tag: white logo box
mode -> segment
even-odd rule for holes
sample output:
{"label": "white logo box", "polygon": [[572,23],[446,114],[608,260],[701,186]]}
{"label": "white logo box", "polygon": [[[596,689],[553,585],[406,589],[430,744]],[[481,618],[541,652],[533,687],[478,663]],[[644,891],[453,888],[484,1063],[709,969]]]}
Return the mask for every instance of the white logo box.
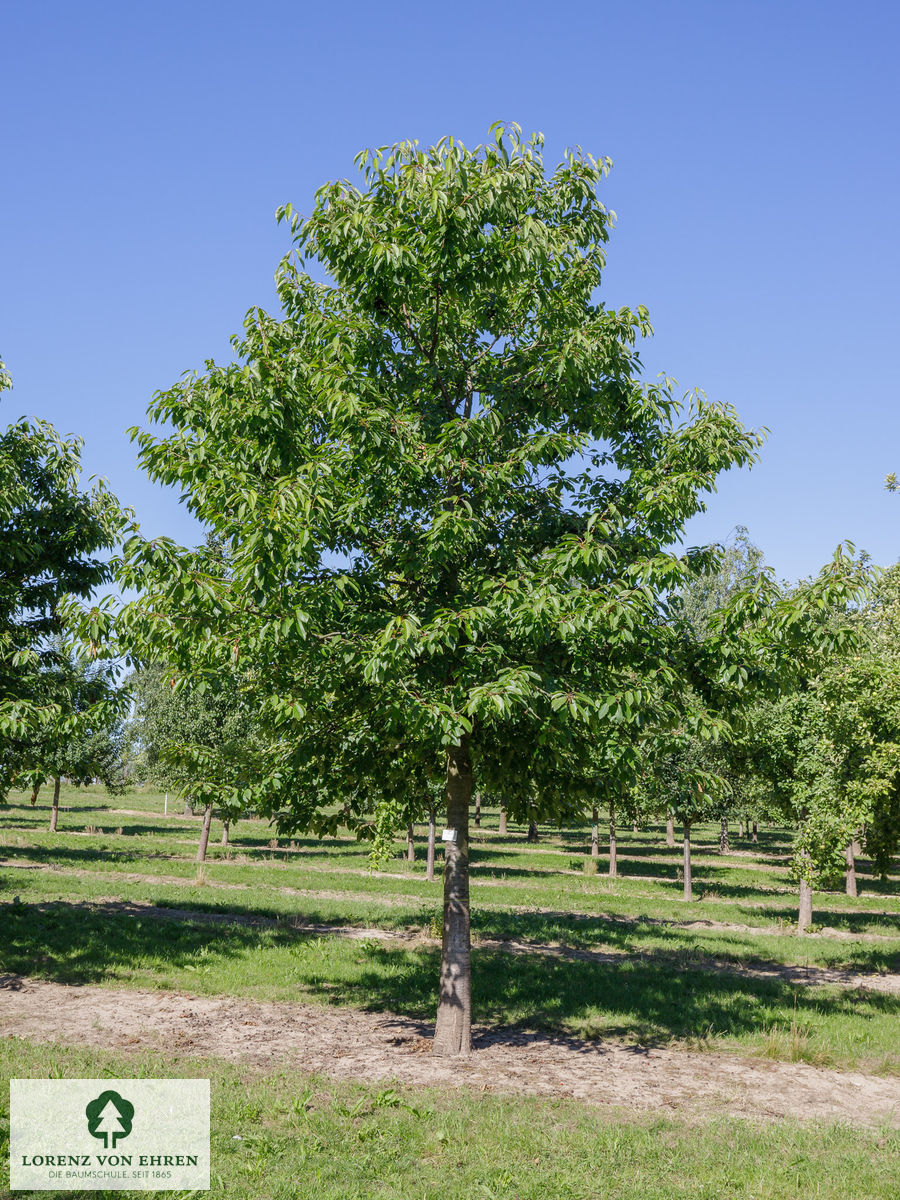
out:
{"label": "white logo box", "polygon": [[10,1081],[10,1190],[136,1190],[209,1189],[210,1164],[210,1080],[108,1079],[14,1079]]}

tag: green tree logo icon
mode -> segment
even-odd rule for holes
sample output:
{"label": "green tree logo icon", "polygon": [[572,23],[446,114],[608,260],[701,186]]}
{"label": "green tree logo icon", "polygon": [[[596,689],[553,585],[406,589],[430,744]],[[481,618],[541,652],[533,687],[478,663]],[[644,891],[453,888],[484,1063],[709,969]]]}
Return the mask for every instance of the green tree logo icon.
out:
{"label": "green tree logo icon", "polygon": [[92,1136],[103,1139],[104,1149],[115,1148],[118,1140],[126,1137],[132,1132],[132,1119],[134,1115],[134,1106],[113,1090],[103,1092],[87,1105],[85,1112],[88,1120],[88,1129]]}

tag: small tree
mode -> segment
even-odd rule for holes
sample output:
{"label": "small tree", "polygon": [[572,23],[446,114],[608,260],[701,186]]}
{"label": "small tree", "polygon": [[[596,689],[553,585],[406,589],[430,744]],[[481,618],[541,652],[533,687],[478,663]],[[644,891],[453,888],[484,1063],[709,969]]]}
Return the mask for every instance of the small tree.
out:
{"label": "small tree", "polygon": [[136,702],[132,719],[132,737],[141,747],[143,774],[158,785],[182,795],[192,807],[200,807],[203,817],[197,857],[202,863],[206,856],[214,808],[227,829],[251,807],[248,796],[258,769],[254,764],[259,746],[250,712],[242,699],[235,674],[226,672],[214,679],[172,675],[171,670],[156,664],[139,670],[131,680]]}
{"label": "small tree", "polygon": [[[126,516],[101,480],[85,492],[79,490],[81,440],[61,437],[48,422],[21,419],[0,431],[0,803],[22,764],[22,757],[34,739],[75,731],[77,721],[47,686],[58,657],[51,640],[63,631],[62,611],[71,597],[86,598],[111,577],[105,552],[114,546]],[[96,655],[99,634],[89,621],[86,633]],[[9,375],[0,362],[0,393],[11,386]]]}

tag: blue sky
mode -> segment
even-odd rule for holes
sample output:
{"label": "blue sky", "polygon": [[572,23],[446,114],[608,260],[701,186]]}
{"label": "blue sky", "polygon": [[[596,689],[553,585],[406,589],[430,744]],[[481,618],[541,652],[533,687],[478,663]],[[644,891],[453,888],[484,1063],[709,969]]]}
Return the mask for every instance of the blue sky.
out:
{"label": "blue sky", "polygon": [[448,132],[474,145],[498,118],[546,133],[548,163],[574,142],[616,164],[602,198],[618,213],[604,292],[609,304],[647,304],[657,332],[643,353],[649,377],[661,371],[735,405],[746,423],[772,429],[759,467],[724,478],[707,515],[692,524],[690,541],[726,538],[736,524],[746,524],[781,577],[808,575],[848,538],[886,564],[900,556],[900,499],[883,491],[883,476],[900,465],[895,359],[898,342],[900,243],[897,235],[900,6],[892,3],[775,2],[517,3],[305,3],[155,0],[152,4],[45,0],[5,8],[0,96],[4,166],[0,203],[0,348],[16,386],[0,407],[0,422],[35,413],[85,437],[85,467],[106,477],[152,533],[195,541],[193,526],[177,499],[140,476],[125,428],[142,422],[150,395],[209,357],[225,358],[247,307],[274,305],[272,274],[288,240],[272,214],[285,201],[306,212],[324,180],[349,174],[359,148],[414,137],[428,143]]}

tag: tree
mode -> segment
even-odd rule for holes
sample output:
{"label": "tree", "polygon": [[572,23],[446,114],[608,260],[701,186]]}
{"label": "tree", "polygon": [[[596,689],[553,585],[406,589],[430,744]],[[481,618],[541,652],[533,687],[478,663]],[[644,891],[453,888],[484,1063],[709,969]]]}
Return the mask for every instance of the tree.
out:
{"label": "tree", "polygon": [[9,748],[10,764],[18,781],[33,788],[33,803],[41,786],[49,779],[55,781],[49,830],[57,830],[61,779],[65,778],[77,787],[100,781],[110,794],[122,794],[125,789],[123,762],[124,738],[123,711],[127,702],[126,694],[118,685],[113,664],[101,660],[85,661],[75,656],[57,639],[52,639],[47,653],[42,657],[40,677],[40,698],[47,716],[28,736],[16,739]]}
{"label": "tree", "polygon": [[[241,661],[260,710],[282,734],[268,768],[267,801],[283,828],[318,827],[405,794],[409,763],[443,775],[447,826],[442,953],[435,1052],[465,1055],[471,1048],[468,825],[474,775],[485,792],[504,797],[513,819],[582,817],[590,798],[582,762],[626,727],[720,730],[724,723],[683,675],[684,642],[667,619],[668,599],[712,553],[671,550],[723,470],[753,461],[763,438],[744,428],[731,408],[695,395],[685,407],[673,396],[671,381],[642,383],[637,341],[651,330],[645,308],[612,310],[596,299],[612,219],[596,194],[610,163],[572,149],[549,176],[543,169],[541,136],[497,127],[489,144],[470,150],[448,137],[427,151],[410,142],[361,155],[362,187],[342,181],[323,186],[308,220],[282,208],[296,247],[277,272],[282,317],[251,309],[231,365],[214,364],[154,397],[149,416],[167,429],[134,433],[149,476],[181,489],[188,506],[229,547],[229,579],[205,571],[195,555],[165,540],[128,539],[119,580],[143,593],[118,619],[119,634],[133,647],[173,647],[184,663]],[[303,267],[314,258],[329,277],[320,283]]]}
{"label": "tree", "polygon": [[[86,598],[111,577],[106,554],[115,544],[126,515],[102,481],[95,482],[87,492],[79,490],[81,440],[61,437],[48,422],[23,418],[0,431],[0,802],[21,766],[23,750],[37,738],[76,731],[77,719],[48,687],[59,656],[52,639],[64,631],[63,611],[70,597]],[[99,633],[88,624],[87,633],[93,655],[97,655]],[[9,376],[0,362],[0,393],[11,386]]]}
{"label": "tree", "polygon": [[205,861],[214,807],[218,811],[227,833],[229,826],[251,807],[248,790],[257,771],[254,760],[260,749],[250,711],[242,698],[235,673],[226,671],[209,680],[197,675],[177,677],[158,663],[137,671],[132,680],[136,704],[132,720],[132,736],[141,748],[143,774],[157,784],[182,795],[191,807],[198,806],[204,814],[196,860]]}

